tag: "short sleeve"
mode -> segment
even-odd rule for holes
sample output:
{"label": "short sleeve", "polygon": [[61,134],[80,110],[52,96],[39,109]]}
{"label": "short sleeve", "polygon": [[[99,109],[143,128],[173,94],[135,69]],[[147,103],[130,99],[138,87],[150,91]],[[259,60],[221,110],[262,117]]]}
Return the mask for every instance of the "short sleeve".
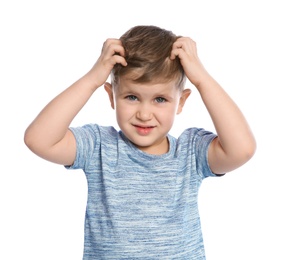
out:
{"label": "short sleeve", "polygon": [[89,162],[96,149],[96,147],[100,146],[100,133],[97,125],[96,125],[89,124],[81,127],[71,127],[70,129],[75,137],[76,141],[76,157],[74,162],[73,165],[69,166],[65,166],[66,169],[85,169]]}
{"label": "short sleeve", "polygon": [[196,172],[201,179],[212,176],[218,176],[212,172],[209,165],[208,160],[208,152],[211,142],[218,136],[212,132],[205,130],[202,128],[188,128],[183,132],[179,138],[179,142],[181,146],[183,153],[187,153],[187,160],[190,165],[191,163],[191,171],[192,173]]}
{"label": "short sleeve", "polygon": [[212,172],[209,165],[208,157],[208,153],[209,147],[211,143],[217,136],[217,135],[211,132],[207,131],[203,129],[200,129],[195,136],[194,140],[195,146],[196,162],[197,170],[200,175],[203,178],[209,177],[213,177],[218,176]]}

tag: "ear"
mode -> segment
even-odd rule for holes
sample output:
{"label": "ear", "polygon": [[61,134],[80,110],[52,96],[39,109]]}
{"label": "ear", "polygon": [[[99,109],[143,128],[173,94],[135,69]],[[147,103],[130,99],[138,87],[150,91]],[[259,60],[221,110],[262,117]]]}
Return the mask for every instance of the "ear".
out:
{"label": "ear", "polygon": [[176,114],[180,114],[182,111],[184,105],[187,99],[190,95],[191,94],[191,90],[189,89],[185,89],[181,94],[179,102],[178,107]]}
{"label": "ear", "polygon": [[115,109],[114,102],[113,88],[111,84],[107,82],[104,84],[104,88],[105,90],[108,94],[111,105],[112,108]]}

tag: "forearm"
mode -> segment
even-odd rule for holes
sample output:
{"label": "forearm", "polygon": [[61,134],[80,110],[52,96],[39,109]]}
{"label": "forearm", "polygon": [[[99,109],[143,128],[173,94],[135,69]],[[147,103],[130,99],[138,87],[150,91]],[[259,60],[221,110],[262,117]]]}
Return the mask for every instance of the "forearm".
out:
{"label": "forearm", "polygon": [[78,113],[86,103],[96,89],[97,87],[93,85],[92,81],[87,74],[61,93],[56,97],[44,108],[30,125],[27,129],[25,133],[25,141],[28,146],[32,146],[36,145],[40,146],[45,149],[51,147],[60,141],[65,135],[71,122]]}

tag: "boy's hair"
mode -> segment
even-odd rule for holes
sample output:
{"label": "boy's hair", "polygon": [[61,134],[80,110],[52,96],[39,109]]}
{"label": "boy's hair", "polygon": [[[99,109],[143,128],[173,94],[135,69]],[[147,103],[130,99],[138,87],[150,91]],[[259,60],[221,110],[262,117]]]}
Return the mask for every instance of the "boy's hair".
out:
{"label": "boy's hair", "polygon": [[115,65],[111,73],[112,84],[116,86],[119,82],[120,77],[127,75],[129,77],[136,83],[163,82],[168,82],[177,79],[177,87],[182,90],[183,90],[185,83],[185,79],[186,79],[184,71],[178,57],[173,60],[170,60],[170,55],[173,44],[177,39],[178,37],[170,31],[154,26],[136,26],[130,29],[120,37],[125,51],[125,58],[128,65],[125,67],[119,64]]}

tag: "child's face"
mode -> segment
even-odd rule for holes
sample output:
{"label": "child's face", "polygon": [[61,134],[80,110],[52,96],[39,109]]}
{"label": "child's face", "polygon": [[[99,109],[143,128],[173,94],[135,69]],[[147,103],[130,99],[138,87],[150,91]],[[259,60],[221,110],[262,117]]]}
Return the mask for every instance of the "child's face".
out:
{"label": "child's face", "polygon": [[116,111],[117,121],[120,128],[127,138],[141,150],[151,154],[162,154],[168,152],[168,141],[166,137],[174,122],[175,115],[180,113],[185,102],[190,93],[190,89],[187,89],[182,92],[176,87],[176,81],[172,81],[167,83],[155,84],[150,83],[146,84],[142,84],[134,83],[132,80],[122,77],[118,86],[116,86],[113,92],[111,88],[106,88],[110,98],[112,106]]}

